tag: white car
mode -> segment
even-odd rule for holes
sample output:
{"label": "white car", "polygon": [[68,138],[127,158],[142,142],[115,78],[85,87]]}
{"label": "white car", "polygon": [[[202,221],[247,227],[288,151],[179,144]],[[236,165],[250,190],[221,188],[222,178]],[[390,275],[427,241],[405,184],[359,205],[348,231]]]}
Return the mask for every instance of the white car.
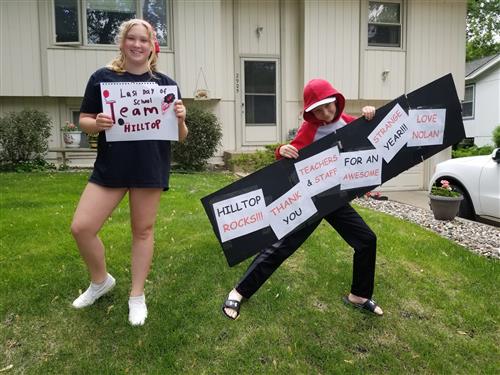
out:
{"label": "white car", "polygon": [[500,148],[496,148],[491,155],[467,157],[452,159],[437,164],[429,185],[429,191],[434,184],[441,187],[440,180],[447,180],[453,188],[463,194],[464,198],[461,204],[458,215],[465,218],[472,219],[479,217],[493,221],[500,222]]}

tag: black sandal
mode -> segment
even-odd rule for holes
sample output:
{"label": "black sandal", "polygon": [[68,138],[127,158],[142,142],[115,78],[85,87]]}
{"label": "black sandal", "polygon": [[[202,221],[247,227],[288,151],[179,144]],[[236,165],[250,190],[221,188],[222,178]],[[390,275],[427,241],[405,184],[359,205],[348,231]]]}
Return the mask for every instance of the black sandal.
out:
{"label": "black sandal", "polygon": [[377,316],[381,316],[384,314],[379,314],[375,313],[375,310],[378,305],[375,301],[371,299],[367,299],[364,303],[360,304],[359,303],[355,303],[349,300],[348,296],[344,296],[342,299],[345,304],[349,306],[356,307],[354,308],[360,309],[365,312],[368,312]]}
{"label": "black sandal", "polygon": [[[229,299],[226,299],[224,303],[221,308],[223,315],[232,320],[236,320],[239,316],[240,315],[239,310],[240,312],[241,301]],[[234,317],[231,316],[226,313],[225,308],[228,308],[234,310],[238,314]]]}

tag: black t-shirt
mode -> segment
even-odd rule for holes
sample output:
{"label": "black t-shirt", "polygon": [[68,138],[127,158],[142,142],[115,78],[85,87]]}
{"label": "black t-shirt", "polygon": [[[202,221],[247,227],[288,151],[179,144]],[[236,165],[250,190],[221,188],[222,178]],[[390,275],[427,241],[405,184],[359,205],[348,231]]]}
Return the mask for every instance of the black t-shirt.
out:
{"label": "black t-shirt", "polygon": [[[88,180],[102,186],[111,187],[140,188],[161,188],[167,191],[169,184],[169,177],[171,157],[171,141],[159,140],[152,140],[107,142],[105,132],[101,131],[98,137],[98,150],[93,172]],[[102,113],[100,82],[155,82],[159,85],[177,85],[175,81],[165,75],[158,72],[154,73],[155,77],[151,77],[149,72],[141,75],[137,75],[126,72],[122,74],[117,73],[107,68],[100,68],[90,78],[86,88],[80,111],[84,113]],[[179,90],[177,98],[181,98]]]}

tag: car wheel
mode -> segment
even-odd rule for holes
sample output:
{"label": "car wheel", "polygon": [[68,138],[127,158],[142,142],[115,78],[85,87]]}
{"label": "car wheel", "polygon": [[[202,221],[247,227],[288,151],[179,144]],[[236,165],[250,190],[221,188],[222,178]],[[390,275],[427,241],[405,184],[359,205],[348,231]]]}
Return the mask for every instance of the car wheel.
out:
{"label": "car wheel", "polygon": [[464,218],[472,220],[476,219],[475,218],[475,214],[473,206],[471,201],[468,195],[465,190],[466,189],[461,188],[460,186],[452,185],[453,190],[454,190],[460,193],[464,198],[461,202],[459,209],[458,216]]}

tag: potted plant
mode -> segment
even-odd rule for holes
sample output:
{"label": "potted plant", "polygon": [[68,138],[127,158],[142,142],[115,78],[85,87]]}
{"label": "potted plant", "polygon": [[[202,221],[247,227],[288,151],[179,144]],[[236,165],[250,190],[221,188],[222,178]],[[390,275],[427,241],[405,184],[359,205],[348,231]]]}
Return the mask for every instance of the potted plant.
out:
{"label": "potted plant", "polygon": [[453,220],[459,211],[460,204],[463,199],[462,195],[451,187],[449,181],[445,180],[438,181],[442,186],[433,185],[429,194],[430,202],[430,206],[436,220]]}
{"label": "potted plant", "polygon": [[62,135],[63,133],[63,138],[64,146],[70,148],[77,148],[80,146],[81,136],[81,132],[75,124],[68,121],[65,121],[65,125],[61,127]]}
{"label": "potted plant", "polygon": [[88,141],[89,145],[90,148],[95,149],[97,148],[98,142],[98,133],[92,134],[88,133],[87,136]]}

